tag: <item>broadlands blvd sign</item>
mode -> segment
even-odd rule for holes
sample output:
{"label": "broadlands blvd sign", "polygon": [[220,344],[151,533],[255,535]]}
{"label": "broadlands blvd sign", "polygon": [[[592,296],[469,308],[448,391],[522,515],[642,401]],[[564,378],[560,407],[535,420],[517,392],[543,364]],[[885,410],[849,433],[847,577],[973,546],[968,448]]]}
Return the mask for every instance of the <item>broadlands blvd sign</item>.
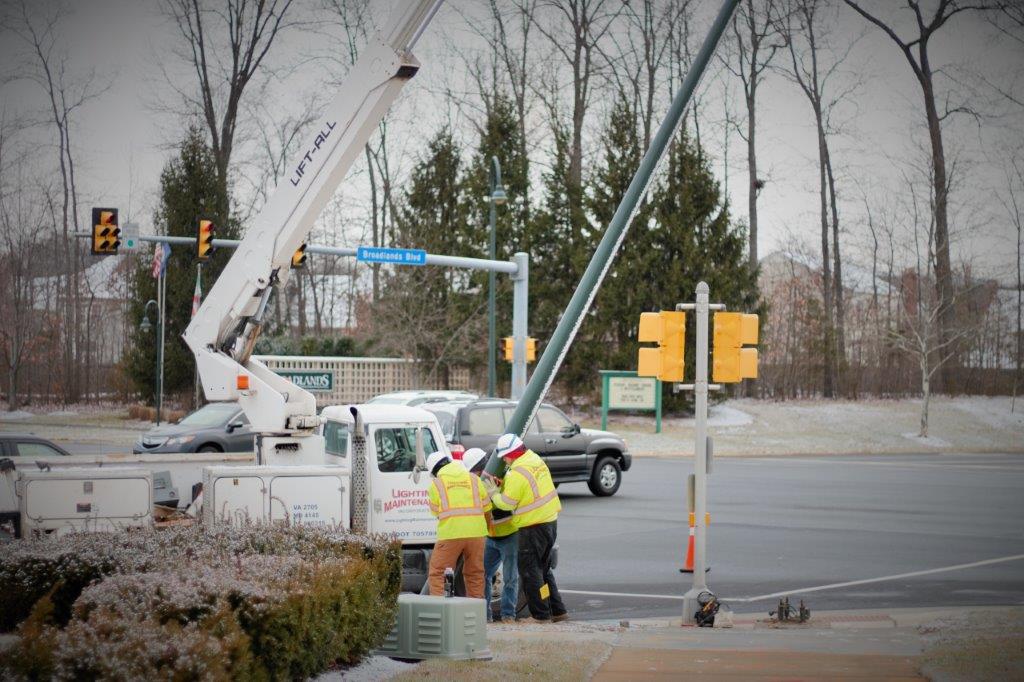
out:
{"label": "broadlands blvd sign", "polygon": [[280,376],[290,381],[299,387],[306,390],[314,392],[329,392],[333,390],[333,373],[330,371],[308,371],[286,370],[273,370]]}

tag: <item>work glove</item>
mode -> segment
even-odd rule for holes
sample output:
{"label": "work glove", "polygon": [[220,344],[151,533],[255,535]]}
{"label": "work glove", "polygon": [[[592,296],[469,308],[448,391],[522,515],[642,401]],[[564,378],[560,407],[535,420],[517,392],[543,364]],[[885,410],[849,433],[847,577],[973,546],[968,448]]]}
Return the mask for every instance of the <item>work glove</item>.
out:
{"label": "work glove", "polygon": [[493,496],[500,488],[494,483],[492,479],[488,477],[484,477],[482,480],[486,493],[489,498]]}

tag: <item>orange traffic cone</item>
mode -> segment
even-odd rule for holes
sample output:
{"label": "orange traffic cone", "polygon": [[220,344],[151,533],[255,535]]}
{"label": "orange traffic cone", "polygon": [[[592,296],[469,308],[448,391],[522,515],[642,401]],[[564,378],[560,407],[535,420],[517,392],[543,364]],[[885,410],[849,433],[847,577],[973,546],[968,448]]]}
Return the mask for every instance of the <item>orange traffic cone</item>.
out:
{"label": "orange traffic cone", "polygon": [[689,513],[689,533],[688,544],[684,567],[679,570],[683,573],[693,573],[694,569],[695,534],[695,517],[694,513]]}

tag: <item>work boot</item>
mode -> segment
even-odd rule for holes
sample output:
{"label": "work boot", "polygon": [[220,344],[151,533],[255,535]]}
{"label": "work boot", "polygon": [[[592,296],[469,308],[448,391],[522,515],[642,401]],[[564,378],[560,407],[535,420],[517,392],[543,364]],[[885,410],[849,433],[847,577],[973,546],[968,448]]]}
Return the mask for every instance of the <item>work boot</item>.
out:
{"label": "work boot", "polygon": [[567,621],[571,618],[567,612],[558,615],[554,615],[551,620],[556,623],[561,622]]}
{"label": "work boot", "polygon": [[538,619],[531,617],[526,617],[515,622],[518,624],[548,624],[552,622],[551,619]]}

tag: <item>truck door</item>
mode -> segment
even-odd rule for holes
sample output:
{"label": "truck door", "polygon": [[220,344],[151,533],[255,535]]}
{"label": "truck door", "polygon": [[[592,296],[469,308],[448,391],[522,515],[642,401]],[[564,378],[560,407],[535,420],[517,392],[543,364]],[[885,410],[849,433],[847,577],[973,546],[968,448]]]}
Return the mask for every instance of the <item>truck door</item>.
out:
{"label": "truck door", "polygon": [[427,489],[432,484],[429,472],[422,471],[415,475],[417,433],[421,433],[423,453],[427,455],[441,448],[442,437],[428,425],[413,425],[375,425],[369,437],[372,449],[368,458],[369,492],[368,531],[375,533],[394,534],[405,543],[432,543],[436,535],[436,521],[429,510]]}

